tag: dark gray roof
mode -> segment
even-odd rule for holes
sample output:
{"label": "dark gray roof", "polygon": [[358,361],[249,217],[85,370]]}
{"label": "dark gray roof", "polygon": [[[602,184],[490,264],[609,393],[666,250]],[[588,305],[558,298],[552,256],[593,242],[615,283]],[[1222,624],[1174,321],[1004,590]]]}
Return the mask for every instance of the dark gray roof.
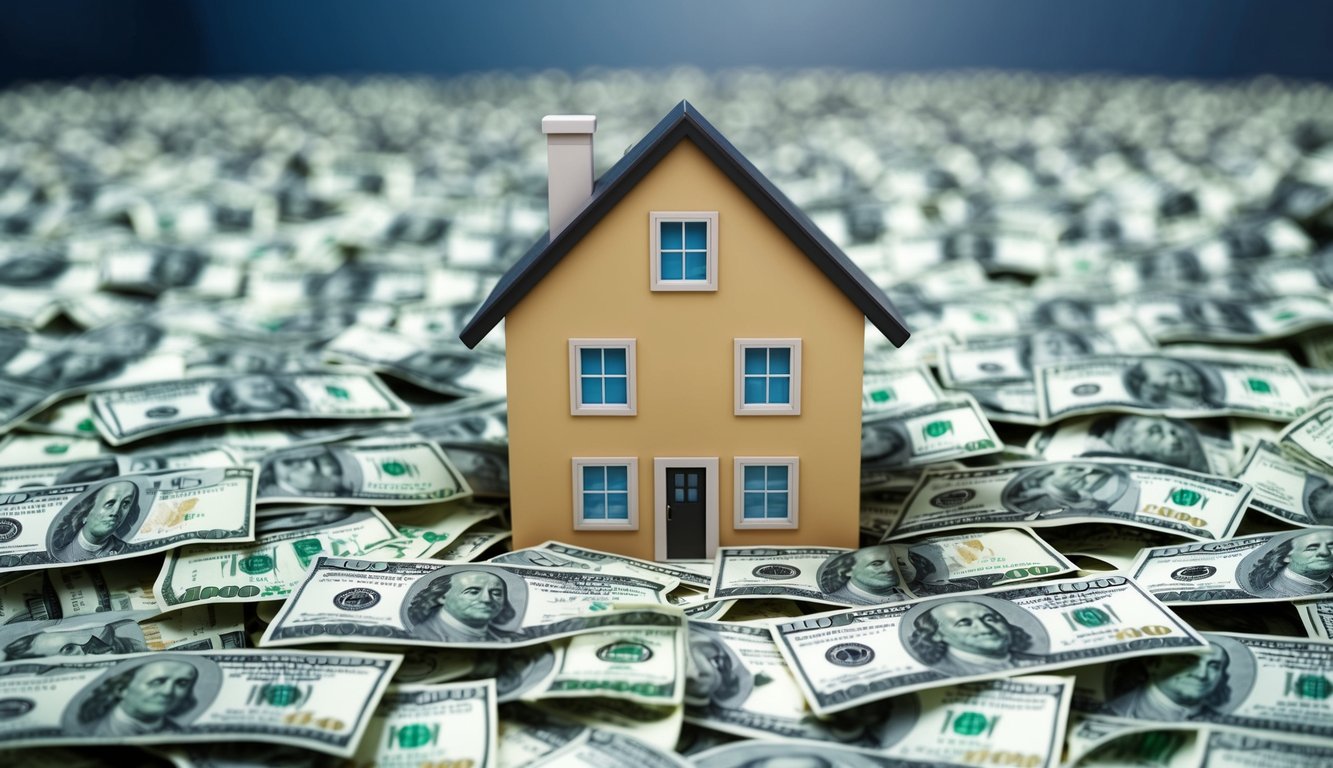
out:
{"label": "dark gray roof", "polygon": [[833,281],[883,335],[897,347],[909,339],[909,331],[885,294],[796,206],[685,100],[669,112],[644,138],[595,183],[589,202],[552,241],[548,231],[507,271],[459,336],[468,347],[475,347],[602,218],[683,139],[691,141],[724,172],[829,279]]}

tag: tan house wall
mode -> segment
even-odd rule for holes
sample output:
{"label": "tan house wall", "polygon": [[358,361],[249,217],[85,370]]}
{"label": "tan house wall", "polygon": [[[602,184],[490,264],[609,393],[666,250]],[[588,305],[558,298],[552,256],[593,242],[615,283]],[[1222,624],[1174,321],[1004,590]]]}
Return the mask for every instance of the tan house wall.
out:
{"label": "tan house wall", "polygon": [[[865,321],[862,312],[689,140],[680,142],[509,314],[505,320],[514,547],[527,547],[552,539],[654,560],[653,457],[718,457],[719,546],[812,544],[855,548],[858,540],[861,385]],[[650,292],[649,211],[719,211],[718,286],[717,292]],[[570,412],[569,338],[637,338],[637,416],[573,416]],[[801,414],[794,416],[734,416],[734,338],[802,338]],[[733,458],[737,456],[799,456],[799,528],[794,530],[733,530]],[[571,458],[638,456],[638,531],[574,531]]]}

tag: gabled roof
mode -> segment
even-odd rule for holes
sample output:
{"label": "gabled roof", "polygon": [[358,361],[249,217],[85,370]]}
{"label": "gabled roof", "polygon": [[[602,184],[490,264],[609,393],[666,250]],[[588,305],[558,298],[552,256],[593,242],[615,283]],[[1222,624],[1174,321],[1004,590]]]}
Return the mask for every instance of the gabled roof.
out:
{"label": "gabled roof", "polygon": [[498,282],[492,292],[459,336],[468,347],[475,347],[605,215],[681,141],[690,140],[799,248],[863,313],[866,317],[894,346],[901,346],[911,334],[885,294],[796,206],[685,100],[681,102],[595,183],[589,202],[552,241],[548,230]]}

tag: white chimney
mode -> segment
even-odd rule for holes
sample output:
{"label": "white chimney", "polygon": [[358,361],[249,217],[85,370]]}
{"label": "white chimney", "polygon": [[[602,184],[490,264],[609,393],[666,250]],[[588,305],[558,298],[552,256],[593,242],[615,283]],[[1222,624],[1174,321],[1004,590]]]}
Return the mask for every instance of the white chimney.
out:
{"label": "white chimney", "polygon": [[551,240],[561,232],[590,199],[593,185],[593,137],[596,127],[596,117],[591,115],[549,115],[542,118],[542,132],[547,135],[548,158],[548,198]]}

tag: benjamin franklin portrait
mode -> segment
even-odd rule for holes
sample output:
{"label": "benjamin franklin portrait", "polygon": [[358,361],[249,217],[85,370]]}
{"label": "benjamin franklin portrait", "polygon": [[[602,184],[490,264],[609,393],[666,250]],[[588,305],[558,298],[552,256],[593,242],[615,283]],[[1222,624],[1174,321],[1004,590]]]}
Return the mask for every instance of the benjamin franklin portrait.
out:
{"label": "benjamin franklin portrait", "polygon": [[128,660],[116,665],[71,700],[62,719],[65,730],[73,735],[113,739],[184,731],[189,722],[212,702],[221,686],[222,672],[211,659],[183,653],[160,653]]}
{"label": "benjamin franklin portrait", "polygon": [[899,631],[910,654],[921,663],[948,677],[986,675],[1040,663],[1050,644],[1041,622],[1022,608],[989,596],[944,598],[919,604],[904,615]]}
{"label": "benjamin franklin portrait", "polygon": [[1027,468],[1016,474],[1001,491],[1001,502],[1008,510],[1036,518],[1057,516],[1102,513],[1110,510],[1126,495],[1136,490],[1136,486],[1125,471],[1113,465],[1091,462],[1055,462]]}
{"label": "benjamin franklin portrait", "polygon": [[130,480],[113,478],[92,487],[81,496],[76,498],[58,514],[47,541],[48,551],[57,562],[77,562],[121,554],[128,546],[127,541],[136,531],[140,521],[143,501],[138,484]]}
{"label": "benjamin franklin portrait", "polygon": [[517,626],[527,601],[526,586],[521,578],[500,568],[478,564],[445,568],[442,574],[424,576],[407,599],[404,611],[407,625],[415,638],[449,644],[470,644],[506,641]]}

